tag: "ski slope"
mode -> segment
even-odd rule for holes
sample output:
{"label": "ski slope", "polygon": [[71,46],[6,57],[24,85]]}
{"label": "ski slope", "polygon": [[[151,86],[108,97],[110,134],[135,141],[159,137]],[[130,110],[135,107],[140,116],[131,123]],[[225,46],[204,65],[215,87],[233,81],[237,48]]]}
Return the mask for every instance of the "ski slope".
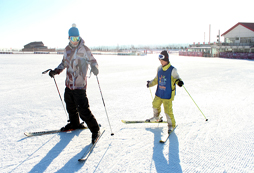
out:
{"label": "ski slope", "polygon": [[[173,103],[173,109],[178,127],[165,144],[159,143],[161,136],[167,132],[167,124],[123,124],[120,120],[142,120],[152,117],[152,96],[154,97],[155,87],[151,88],[152,94],[146,87],[146,81],[155,78],[157,68],[160,64],[156,55],[140,56],[124,56],[94,55],[98,62],[100,72],[98,76],[106,107],[114,135],[112,137],[96,78],[93,74],[88,80],[88,86],[87,93],[91,109],[98,121],[106,130],[87,161],[83,164],[77,161],[87,149],[91,141],[91,134],[89,130],[75,131],[68,133],[64,133],[32,137],[25,137],[23,133],[27,131],[37,131],[58,129],[67,124],[67,118],[55,86],[54,80],[47,75],[40,74],[44,70],[57,67],[62,60],[62,55],[42,55],[14,54],[12,55],[0,55],[0,104],[1,121],[0,132],[0,172],[6,173],[35,172],[44,173],[59,172],[101,172],[105,173],[120,172],[184,172],[249,173],[254,171],[254,125],[253,121],[254,103],[254,61],[248,60],[237,60],[217,58],[185,57],[169,55],[171,64],[177,68],[186,88],[209,121],[205,121],[203,116],[184,89],[177,87],[177,94]],[[64,93],[65,72],[55,77],[62,97]],[[166,118],[162,108],[162,115]]]}

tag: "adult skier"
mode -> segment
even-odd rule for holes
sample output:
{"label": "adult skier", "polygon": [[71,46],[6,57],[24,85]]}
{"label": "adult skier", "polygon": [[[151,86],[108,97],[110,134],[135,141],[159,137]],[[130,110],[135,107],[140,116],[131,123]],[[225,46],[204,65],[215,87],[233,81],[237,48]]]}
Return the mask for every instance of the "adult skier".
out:
{"label": "adult skier", "polygon": [[173,112],[172,103],[173,100],[176,93],[176,88],[175,84],[177,84],[180,88],[184,84],[179,75],[177,72],[177,69],[172,66],[169,61],[169,56],[166,50],[165,50],[161,52],[159,56],[159,60],[161,64],[162,65],[158,67],[156,77],[152,80],[151,81],[147,81],[147,88],[157,85],[157,89],[155,95],[155,97],[152,103],[153,107],[153,112],[154,116],[152,118],[145,120],[151,122],[156,121],[160,121],[162,117],[159,117],[161,112],[161,105],[162,103],[164,107],[164,111],[166,115],[168,126],[168,133],[169,133],[175,128],[176,124]]}
{"label": "adult skier", "polygon": [[62,61],[56,69],[49,71],[49,76],[52,77],[57,74],[60,74],[66,67],[66,77],[65,84],[66,86],[64,95],[64,99],[66,103],[66,108],[69,115],[69,119],[70,123],[69,123],[64,127],[60,129],[63,131],[71,129],[75,129],[84,128],[84,124],[80,124],[79,116],[86,123],[92,134],[92,143],[94,143],[100,134],[100,129],[96,119],[89,108],[89,104],[88,99],[86,94],[87,84],[87,77],[86,77],[88,69],[89,64],[94,75],[98,75],[99,71],[98,70],[98,65],[96,60],[93,56],[89,48],[85,44],[84,40],[80,37],[78,29],[74,23],[68,32],[69,36],[69,43],[65,48],[63,57]]}

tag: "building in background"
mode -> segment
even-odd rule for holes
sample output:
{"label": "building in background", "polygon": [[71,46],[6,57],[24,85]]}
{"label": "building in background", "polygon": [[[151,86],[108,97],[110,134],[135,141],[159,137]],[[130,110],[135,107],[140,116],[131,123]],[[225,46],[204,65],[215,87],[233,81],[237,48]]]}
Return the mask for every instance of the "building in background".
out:
{"label": "building in background", "polygon": [[57,50],[53,49],[48,49],[48,47],[46,46],[44,46],[43,42],[39,41],[40,42],[32,42],[28,44],[26,44],[22,50],[24,52],[32,52],[40,54],[41,53],[45,53],[54,52]]}
{"label": "building in background", "polygon": [[221,46],[219,46],[219,57],[229,58],[246,59],[254,59],[254,23],[240,23],[242,22],[238,23],[221,35],[222,36],[224,36],[224,44],[223,42]]}
{"label": "building in background", "polygon": [[[201,43],[190,45],[188,48],[188,50],[179,52],[179,55],[186,56],[192,56],[213,57],[233,58],[240,59],[254,59],[254,23],[247,23],[239,22],[221,35],[217,35],[217,42],[205,44],[206,43],[200,44]],[[220,41],[220,36],[224,36],[224,41],[222,44]]]}

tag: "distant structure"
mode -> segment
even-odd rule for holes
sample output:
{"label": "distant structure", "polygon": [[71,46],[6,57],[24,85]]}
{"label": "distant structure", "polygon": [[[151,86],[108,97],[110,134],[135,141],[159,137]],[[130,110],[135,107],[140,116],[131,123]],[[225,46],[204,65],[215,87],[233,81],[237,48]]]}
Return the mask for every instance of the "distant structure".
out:
{"label": "distant structure", "polygon": [[44,52],[54,52],[57,50],[53,49],[48,49],[46,45],[45,47],[42,41],[38,41],[40,42],[33,42],[26,44],[22,50],[24,52],[39,52],[37,53]]}
{"label": "distant structure", "polygon": [[[193,45],[189,45],[188,49],[185,51],[181,51],[180,50],[179,55],[184,56],[191,56],[212,57],[220,57],[224,58],[241,59],[254,59],[254,23],[251,23],[239,22],[221,35],[220,34],[220,30],[218,35],[217,36],[217,42],[205,44],[205,42],[202,44],[198,43],[198,44],[193,43]],[[220,36],[224,36],[224,42],[221,43],[220,38]]]}
{"label": "distant structure", "polygon": [[224,45],[227,46],[244,46],[246,47],[237,47],[240,48],[247,48],[246,46],[253,46],[254,44],[254,23],[247,23],[239,22],[231,28],[221,35],[222,36],[224,36],[224,43],[228,43]]}

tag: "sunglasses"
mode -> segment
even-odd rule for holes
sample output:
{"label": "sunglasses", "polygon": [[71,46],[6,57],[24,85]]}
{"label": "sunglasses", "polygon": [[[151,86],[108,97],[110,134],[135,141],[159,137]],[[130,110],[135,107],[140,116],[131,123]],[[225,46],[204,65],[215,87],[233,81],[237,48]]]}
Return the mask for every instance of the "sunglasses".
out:
{"label": "sunglasses", "polygon": [[70,40],[73,42],[77,42],[81,39],[80,38],[79,36],[75,37],[70,37]]}
{"label": "sunglasses", "polygon": [[159,57],[160,60],[162,60],[166,57],[164,55],[160,54]]}

